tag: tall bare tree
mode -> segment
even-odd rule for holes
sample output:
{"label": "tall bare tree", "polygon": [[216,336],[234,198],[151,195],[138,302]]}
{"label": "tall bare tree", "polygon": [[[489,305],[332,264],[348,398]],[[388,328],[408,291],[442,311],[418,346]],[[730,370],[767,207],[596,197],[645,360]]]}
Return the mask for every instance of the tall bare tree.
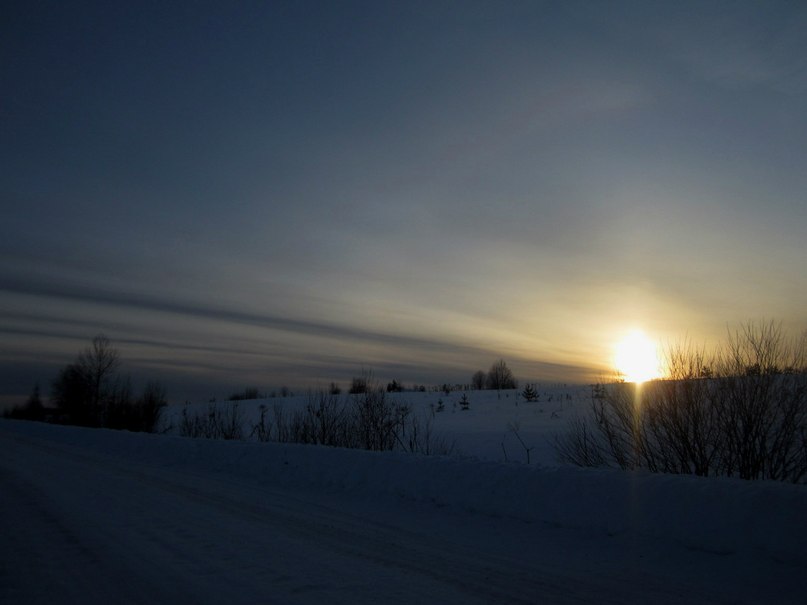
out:
{"label": "tall bare tree", "polygon": [[114,379],[120,364],[120,359],[118,351],[112,345],[109,339],[105,335],[101,334],[93,338],[91,345],[78,355],[76,364],[81,370],[87,381],[90,388],[90,405],[94,408],[101,406],[105,397],[112,388]]}
{"label": "tall bare tree", "polygon": [[117,386],[117,371],[120,364],[119,354],[105,335],[99,335],[94,338],[89,346],[78,354],[75,361],[61,370],[59,375],[52,385],[52,397],[64,420],[69,423],[90,426],[104,426],[108,399],[113,396]]}

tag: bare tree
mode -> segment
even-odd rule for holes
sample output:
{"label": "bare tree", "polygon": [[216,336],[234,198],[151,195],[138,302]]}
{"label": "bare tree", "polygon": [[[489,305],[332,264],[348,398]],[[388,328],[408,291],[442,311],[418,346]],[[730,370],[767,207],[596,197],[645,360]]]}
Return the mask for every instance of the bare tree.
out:
{"label": "bare tree", "polygon": [[52,398],[57,407],[60,421],[68,424],[152,432],[157,428],[162,410],[166,406],[165,391],[157,381],[149,383],[139,398],[133,397],[129,379],[118,374],[120,355],[105,335],[97,335],[90,345],[78,354],[74,362],[62,369],[52,385]]}
{"label": "bare tree", "polygon": [[485,387],[486,379],[486,375],[483,370],[479,370],[473,374],[471,383],[474,390],[483,390]]}
{"label": "bare tree", "polygon": [[500,359],[492,365],[487,375],[487,379],[486,384],[488,389],[493,389],[498,391],[517,388],[517,382],[514,377],[512,372],[504,360]]}
{"label": "bare tree", "polygon": [[69,423],[90,426],[104,426],[107,399],[115,389],[115,377],[119,362],[118,352],[104,335],[98,335],[92,341],[91,345],[78,354],[75,362],[63,368],[52,386],[52,397],[63,419]]}
{"label": "bare tree", "polygon": [[104,389],[109,387],[120,363],[118,351],[112,346],[110,340],[102,334],[93,338],[91,345],[78,355],[76,363],[82,369],[89,381],[95,403],[100,401],[104,393]]}

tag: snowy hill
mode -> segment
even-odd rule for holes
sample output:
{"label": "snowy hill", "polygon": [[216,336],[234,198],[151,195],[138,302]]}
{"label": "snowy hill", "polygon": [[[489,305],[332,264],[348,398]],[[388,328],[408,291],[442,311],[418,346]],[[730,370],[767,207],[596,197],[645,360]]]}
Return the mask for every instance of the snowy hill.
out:
{"label": "snowy hill", "polygon": [[3,603],[101,602],[308,603],[580,603],[707,603],[804,602],[803,571],[807,566],[807,491],[801,486],[561,468],[460,458],[443,458],[286,444],[202,440],[6,421],[0,423],[3,521],[0,596]]}

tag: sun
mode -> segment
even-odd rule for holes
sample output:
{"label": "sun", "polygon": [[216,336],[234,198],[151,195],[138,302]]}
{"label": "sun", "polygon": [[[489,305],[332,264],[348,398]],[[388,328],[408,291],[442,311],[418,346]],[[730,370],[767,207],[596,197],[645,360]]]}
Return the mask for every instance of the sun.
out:
{"label": "sun", "polygon": [[627,382],[639,383],[654,379],[659,377],[659,360],[655,344],[640,330],[635,330],[615,345],[615,368]]}

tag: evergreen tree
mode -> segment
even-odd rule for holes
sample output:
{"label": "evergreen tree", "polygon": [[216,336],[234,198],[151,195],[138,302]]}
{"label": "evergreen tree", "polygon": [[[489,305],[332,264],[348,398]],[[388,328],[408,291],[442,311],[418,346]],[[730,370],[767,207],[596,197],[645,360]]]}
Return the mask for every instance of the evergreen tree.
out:
{"label": "evergreen tree", "polygon": [[527,402],[532,402],[538,400],[538,395],[533,385],[528,383],[525,387],[521,394]]}

